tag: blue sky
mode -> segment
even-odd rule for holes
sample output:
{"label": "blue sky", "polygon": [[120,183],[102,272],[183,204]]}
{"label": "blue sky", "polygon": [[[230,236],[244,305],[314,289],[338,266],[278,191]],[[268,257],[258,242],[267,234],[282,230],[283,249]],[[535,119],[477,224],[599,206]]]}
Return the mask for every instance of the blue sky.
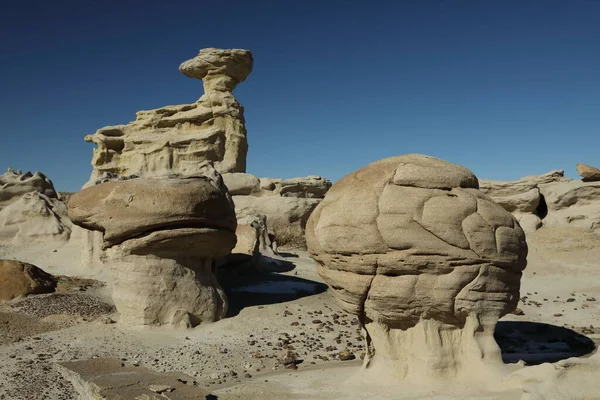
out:
{"label": "blue sky", "polygon": [[123,1],[60,0],[54,1],[1,2],[0,16],[0,167],[45,172],[61,191],[76,191],[89,178],[93,144],[84,142],[82,137],[104,126],[133,121],[137,110],[194,102],[202,93],[201,82],[182,76],[177,66],[205,47],[246,48],[254,52],[254,71],[234,92],[245,108],[249,141],[248,172],[261,176],[288,177],[318,174],[334,180],[377,159],[404,153],[424,153],[466,166],[482,178],[508,180],[561,168],[574,178],[576,162],[600,165],[600,0],[468,0],[358,1],[349,0],[263,1]]}

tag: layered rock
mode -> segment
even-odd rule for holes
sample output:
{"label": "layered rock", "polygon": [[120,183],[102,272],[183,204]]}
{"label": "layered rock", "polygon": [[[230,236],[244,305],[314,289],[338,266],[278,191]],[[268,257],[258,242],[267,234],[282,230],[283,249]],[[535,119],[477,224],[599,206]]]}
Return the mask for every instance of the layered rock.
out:
{"label": "layered rock", "polygon": [[55,290],[57,283],[57,279],[36,266],[31,264],[15,260],[0,260],[0,301],[6,301],[26,297],[32,294],[36,294],[49,293]]}
{"label": "layered rock", "polygon": [[136,120],[126,125],[111,126],[100,129],[94,134],[86,136],[85,141],[96,143],[92,164],[94,168],[90,180],[90,185],[106,173],[111,173],[119,176],[161,174],[172,171],[187,175],[196,173],[202,161],[212,161],[216,169],[222,173],[231,172],[245,172],[246,166],[247,143],[243,108],[231,93],[237,85],[244,80],[252,70],[253,60],[250,51],[237,49],[227,50],[208,48],[200,51],[198,56],[181,64],[180,71],[189,77],[202,79],[205,93],[197,102],[192,104],[169,106],[153,110],[136,112]]}
{"label": "layered rock", "polygon": [[267,224],[267,217],[250,208],[236,209],[237,227],[236,232],[237,242],[235,247],[225,259],[221,260],[221,263],[230,266],[239,266],[253,268],[260,272],[270,272],[277,269],[277,267],[283,263],[283,258],[278,254],[276,243],[273,242]]}
{"label": "layered rock", "polygon": [[533,231],[544,225],[553,226],[574,226],[600,232],[600,182],[564,178],[564,171],[560,170],[541,175],[525,177],[513,182],[486,181],[480,180],[481,190],[488,194],[495,201],[516,217],[525,231]]}
{"label": "layered rock", "polygon": [[553,226],[563,226],[568,225],[591,230],[600,234],[600,182],[585,182],[578,180],[563,182],[558,182],[544,186],[541,190],[543,194],[548,210],[547,216],[543,219],[544,225]]}
{"label": "layered rock", "polygon": [[254,209],[259,213],[267,216],[269,224],[297,224],[304,227],[310,214],[320,202],[331,185],[330,180],[317,176],[312,176],[301,178],[282,179],[266,178],[257,178],[249,174],[226,174],[225,181],[233,197],[237,209]]}
{"label": "layered rock", "polygon": [[69,239],[71,232],[71,223],[68,218],[65,204],[59,199],[52,183],[44,174],[37,172],[33,174],[29,172],[23,173],[9,168],[5,174],[0,175],[0,241],[10,242],[14,244],[27,244],[33,241],[48,240],[65,241]]}
{"label": "layered rock", "polygon": [[543,224],[542,219],[546,216],[547,210],[544,198],[539,189],[555,182],[564,182],[570,180],[564,177],[564,170],[555,170],[541,175],[533,175],[524,177],[516,181],[502,181],[480,180],[480,190],[489,195],[492,199],[514,215],[520,223],[523,229],[527,232],[532,232],[540,228]]}
{"label": "layered rock", "polygon": [[77,226],[102,233],[91,236],[92,242],[87,245],[95,262],[112,268],[114,278],[113,297],[122,322],[137,324],[169,324],[191,326],[220,319],[224,316],[227,308],[226,298],[214,274],[214,259],[228,254],[235,245],[236,220],[232,201],[217,171],[205,163],[197,174],[189,176],[168,176],[108,181],[86,188],[72,196],[69,203],[69,216]]}
{"label": "layered rock", "polygon": [[318,263],[318,272],[331,287],[336,298],[346,311],[356,314],[366,331],[368,350],[364,365],[366,379],[464,379],[470,381],[472,370],[493,375],[503,367],[500,350],[493,337],[494,328],[499,318],[514,309],[518,303],[521,272],[526,266],[527,247],[524,233],[516,219],[480,190],[477,178],[467,169],[432,157],[417,155],[405,155],[377,161],[344,177],[334,185],[310,217],[306,229],[306,238],[310,254]]}
{"label": "layered rock", "polygon": [[583,182],[591,182],[600,181],[600,169],[584,164],[578,163],[576,167],[578,173],[582,178]]}

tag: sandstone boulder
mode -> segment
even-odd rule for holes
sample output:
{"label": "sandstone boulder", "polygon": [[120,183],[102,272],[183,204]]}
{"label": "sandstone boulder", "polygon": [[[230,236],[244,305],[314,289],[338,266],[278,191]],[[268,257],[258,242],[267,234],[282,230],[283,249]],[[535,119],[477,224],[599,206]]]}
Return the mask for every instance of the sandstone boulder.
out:
{"label": "sandstone boulder", "polygon": [[7,301],[28,296],[32,294],[50,293],[55,290],[57,283],[57,279],[39,268],[31,264],[14,260],[0,260],[0,301]]}
{"label": "sandstone boulder", "polygon": [[237,84],[243,81],[252,70],[253,61],[251,53],[246,50],[223,50],[211,48],[201,50],[198,56],[181,64],[180,70],[187,76],[203,80],[204,94],[198,101],[192,104],[169,106],[153,110],[138,112],[134,121],[126,125],[111,126],[100,129],[94,134],[86,136],[85,141],[96,143],[92,164],[94,168],[88,185],[92,184],[105,173],[112,173],[120,176],[157,174],[162,175],[168,171],[188,175],[196,173],[201,162],[212,161],[216,169],[222,173],[231,172],[245,172],[246,166],[247,142],[243,107],[237,102],[232,93]]}
{"label": "sandstone boulder", "polygon": [[492,335],[498,319],[515,308],[518,302],[521,272],[526,266],[527,247],[524,232],[515,218],[478,189],[478,179],[468,169],[431,157],[412,154],[377,161],[346,176],[336,183],[311,215],[306,228],[306,238],[310,254],[317,262],[318,272],[331,287],[336,298],[346,311],[356,314],[366,331],[368,350],[364,365],[366,378],[379,380],[386,376],[392,379],[471,379],[471,371],[476,370],[493,375],[503,366],[500,350]]}
{"label": "sandstone boulder", "polygon": [[600,169],[581,163],[576,165],[577,172],[582,178],[583,182],[589,182],[600,181]]}
{"label": "sandstone boulder", "polygon": [[227,309],[226,297],[216,278],[214,259],[229,254],[236,242],[235,231],[237,226],[233,204],[220,176],[212,166],[204,164],[201,171],[192,176],[181,177],[169,176],[110,181],[86,188],[72,196],[69,203],[69,214],[75,225],[103,233],[98,244],[93,234],[90,247],[100,252],[99,261],[112,268],[114,278],[113,299],[123,322],[139,325],[164,324],[182,325],[182,321],[189,321],[190,326],[223,318]]}

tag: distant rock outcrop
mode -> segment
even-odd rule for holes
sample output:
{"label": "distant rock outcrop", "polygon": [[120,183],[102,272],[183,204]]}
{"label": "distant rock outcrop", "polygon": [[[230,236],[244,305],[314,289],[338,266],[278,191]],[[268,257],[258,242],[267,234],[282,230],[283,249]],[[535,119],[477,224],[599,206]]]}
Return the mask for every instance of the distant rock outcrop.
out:
{"label": "distant rock outcrop", "polygon": [[52,240],[65,241],[69,239],[71,232],[71,223],[67,216],[66,205],[59,199],[52,183],[44,174],[37,172],[33,174],[29,172],[23,173],[9,168],[7,172],[0,176],[0,241],[6,241],[15,244],[24,244],[39,240]]}
{"label": "distant rock outcrop", "polygon": [[516,181],[497,181],[480,179],[480,190],[489,195],[492,199],[514,215],[520,223],[523,229],[527,232],[532,232],[540,228],[543,224],[542,219],[546,216],[547,208],[545,201],[540,191],[540,187],[556,182],[569,181],[564,176],[564,170],[556,170],[540,175],[527,176]]}
{"label": "distant rock outcrop", "polygon": [[208,48],[200,51],[198,56],[181,64],[180,69],[186,76],[203,80],[204,94],[197,102],[191,104],[168,106],[153,110],[137,112],[136,120],[126,125],[111,126],[100,129],[94,134],[86,136],[85,140],[96,144],[92,164],[94,168],[90,180],[90,185],[107,172],[122,176],[137,175],[163,174],[167,171],[175,171],[185,175],[195,173],[202,161],[212,161],[218,172],[246,172],[247,141],[243,108],[231,93],[239,83],[245,80],[252,70],[253,60],[251,51],[238,49],[226,50]]}
{"label": "distant rock outcrop", "polygon": [[365,376],[380,382],[402,380],[456,383],[462,381],[473,382],[473,375],[498,377],[503,364],[500,349],[494,339],[494,329],[499,318],[515,309],[518,302],[521,272],[526,266],[527,247],[524,233],[515,218],[478,189],[478,179],[468,169],[428,156],[410,154],[376,161],[344,177],[334,185],[310,217],[305,231],[310,254],[317,262],[317,271],[330,286],[336,299],[346,311],[357,315],[367,335],[367,352],[364,365]]}
{"label": "distant rock outcrop", "polygon": [[591,182],[600,181],[600,169],[581,163],[576,165],[577,172],[582,178],[583,182]]}
{"label": "distant rock outcrop", "polygon": [[544,225],[553,226],[573,226],[600,232],[600,182],[581,180],[575,180],[564,177],[564,170],[550,172],[542,175],[524,177],[517,181],[507,182],[480,180],[480,188],[493,199],[516,217],[525,231],[535,231]]}

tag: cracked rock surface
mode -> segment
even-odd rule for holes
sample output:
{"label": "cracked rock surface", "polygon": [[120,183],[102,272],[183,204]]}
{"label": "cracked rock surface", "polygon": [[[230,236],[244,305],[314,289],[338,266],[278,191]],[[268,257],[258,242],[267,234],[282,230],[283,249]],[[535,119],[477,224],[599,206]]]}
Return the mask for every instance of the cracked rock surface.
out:
{"label": "cracked rock surface", "polygon": [[502,363],[498,347],[493,338],[493,331],[498,319],[515,308],[518,302],[521,272],[526,266],[527,247],[524,233],[515,218],[478,189],[478,179],[467,169],[429,156],[410,154],[377,161],[344,177],[333,186],[311,216],[307,225],[306,236],[310,254],[318,263],[318,272],[332,288],[337,299],[347,311],[357,314],[367,333],[368,352],[365,362],[366,371],[378,379],[387,375],[393,379],[459,377],[477,365],[492,370],[501,369]]}

